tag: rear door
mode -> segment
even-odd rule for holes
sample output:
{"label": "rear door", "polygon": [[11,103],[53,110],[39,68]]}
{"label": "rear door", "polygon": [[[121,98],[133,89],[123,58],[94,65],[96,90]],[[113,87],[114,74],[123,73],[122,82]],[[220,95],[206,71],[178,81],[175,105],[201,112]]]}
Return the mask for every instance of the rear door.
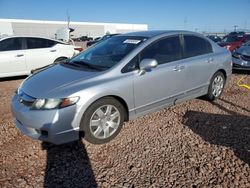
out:
{"label": "rear door", "polygon": [[26,40],[26,49],[27,47],[26,54],[26,59],[27,65],[29,69],[30,70],[42,67],[53,63],[57,56],[57,50],[52,47],[54,47],[56,43],[55,41],[41,38],[29,37],[27,37]]}
{"label": "rear door", "polygon": [[198,94],[203,91],[209,83],[212,76],[215,72],[216,68],[216,59],[214,55],[212,47],[209,41],[204,38],[198,36],[190,35],[184,35],[183,38],[183,44],[184,48],[183,55],[183,64],[182,64],[185,70],[184,72],[185,74],[185,78],[183,81],[183,88],[185,91],[186,95],[191,95]]}
{"label": "rear door", "polygon": [[13,76],[18,75],[27,74],[27,70],[26,61],[25,51],[23,48],[24,44],[23,43],[23,38],[17,37],[13,37],[15,38],[8,38],[4,40],[0,41],[0,71],[1,77],[8,76]]}
{"label": "rear door", "polygon": [[184,78],[183,75],[183,71],[179,71],[181,61],[181,55],[182,49],[179,36],[178,35],[161,39],[155,42],[145,49],[139,54],[140,60],[147,59],[156,59],[158,63],[158,66],[149,71],[142,75],[138,74],[135,74],[134,79],[134,95],[135,101],[136,113],[140,113],[169,104],[173,104],[176,97],[182,93],[182,82]]}

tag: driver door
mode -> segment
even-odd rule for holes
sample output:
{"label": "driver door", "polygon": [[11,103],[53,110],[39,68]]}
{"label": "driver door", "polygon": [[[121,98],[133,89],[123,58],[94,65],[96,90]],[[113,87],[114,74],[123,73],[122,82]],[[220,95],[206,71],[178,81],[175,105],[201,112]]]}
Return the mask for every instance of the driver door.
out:
{"label": "driver door", "polygon": [[143,75],[137,74],[134,75],[134,93],[136,113],[142,113],[162,106],[169,105],[173,104],[176,98],[181,95],[183,91],[182,82],[184,78],[185,67],[182,65],[183,63],[181,59],[182,53],[182,49],[180,41],[180,37],[178,35],[161,39],[155,42],[149,46],[144,49],[140,55],[140,60],[145,59],[155,59],[158,63],[157,67],[145,72]]}

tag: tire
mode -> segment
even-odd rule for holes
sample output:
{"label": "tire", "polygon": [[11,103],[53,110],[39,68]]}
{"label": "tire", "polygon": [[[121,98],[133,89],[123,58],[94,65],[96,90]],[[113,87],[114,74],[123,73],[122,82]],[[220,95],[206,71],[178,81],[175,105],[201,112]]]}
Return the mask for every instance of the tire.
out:
{"label": "tire", "polygon": [[117,136],[121,129],[124,122],[125,114],[125,110],[123,105],[113,97],[107,97],[100,99],[95,102],[87,109],[82,118],[80,126],[80,131],[83,131],[84,137],[84,139],[93,144],[103,144],[108,142]]}
{"label": "tire", "polygon": [[213,101],[221,96],[222,93],[225,85],[225,77],[223,73],[219,71],[215,73],[212,78],[210,82],[210,83],[206,97],[209,101]]}

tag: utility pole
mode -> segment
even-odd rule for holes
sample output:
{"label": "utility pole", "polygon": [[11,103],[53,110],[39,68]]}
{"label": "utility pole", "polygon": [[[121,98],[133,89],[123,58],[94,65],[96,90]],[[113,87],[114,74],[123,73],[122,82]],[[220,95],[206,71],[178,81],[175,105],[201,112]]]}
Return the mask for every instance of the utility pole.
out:
{"label": "utility pole", "polygon": [[68,11],[68,9],[66,13],[67,15],[67,24],[68,30],[70,27],[69,28],[70,23],[70,16]]}
{"label": "utility pole", "polygon": [[238,25],[234,25],[234,30],[236,33]]}

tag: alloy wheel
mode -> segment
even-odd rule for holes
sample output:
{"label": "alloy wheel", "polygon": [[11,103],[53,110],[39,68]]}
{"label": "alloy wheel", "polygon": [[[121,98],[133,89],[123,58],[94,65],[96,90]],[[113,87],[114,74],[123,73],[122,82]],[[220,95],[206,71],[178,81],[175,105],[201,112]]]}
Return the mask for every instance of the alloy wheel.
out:
{"label": "alloy wheel", "polygon": [[221,75],[217,75],[214,79],[212,85],[212,93],[215,97],[219,97],[222,92],[224,85],[224,80],[222,76]]}
{"label": "alloy wheel", "polygon": [[89,122],[90,130],[93,136],[99,139],[105,139],[113,135],[119,127],[120,123],[121,117],[119,110],[113,105],[106,105],[99,107],[92,115]]}

